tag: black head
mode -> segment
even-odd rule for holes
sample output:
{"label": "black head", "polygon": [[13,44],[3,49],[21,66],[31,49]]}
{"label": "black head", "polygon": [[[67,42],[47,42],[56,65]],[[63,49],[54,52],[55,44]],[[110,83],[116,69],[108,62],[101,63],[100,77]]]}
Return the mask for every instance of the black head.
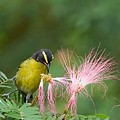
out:
{"label": "black head", "polygon": [[38,62],[40,62],[44,64],[44,66],[45,64],[49,73],[49,71],[50,65],[53,59],[53,57],[52,52],[48,49],[42,49],[40,50],[34,54],[33,53],[32,58],[36,60]]}

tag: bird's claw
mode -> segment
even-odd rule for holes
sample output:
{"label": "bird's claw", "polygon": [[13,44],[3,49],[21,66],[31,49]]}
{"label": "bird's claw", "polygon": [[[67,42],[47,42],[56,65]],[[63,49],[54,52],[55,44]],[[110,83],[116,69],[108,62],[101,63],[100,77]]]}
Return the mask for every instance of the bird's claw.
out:
{"label": "bird's claw", "polygon": [[3,94],[2,97],[5,97],[9,99],[10,97],[10,93],[5,93],[7,94]]}

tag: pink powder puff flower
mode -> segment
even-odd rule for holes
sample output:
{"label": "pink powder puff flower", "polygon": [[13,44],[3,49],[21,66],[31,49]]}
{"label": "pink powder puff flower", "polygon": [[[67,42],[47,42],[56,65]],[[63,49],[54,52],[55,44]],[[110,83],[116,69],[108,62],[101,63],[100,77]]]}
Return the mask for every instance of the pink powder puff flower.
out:
{"label": "pink powder puff flower", "polygon": [[105,90],[106,86],[104,82],[102,81],[105,80],[112,79],[116,79],[117,77],[112,73],[115,73],[115,66],[116,64],[112,57],[108,59],[107,56],[104,55],[104,51],[100,51],[96,50],[96,53],[94,49],[92,49],[88,55],[83,59],[83,63],[77,68],[75,65],[75,63],[74,62],[72,66],[71,64],[73,61],[72,62],[72,58],[74,58],[72,50],[71,53],[68,49],[66,52],[63,50],[59,51],[59,55],[61,62],[61,63],[65,70],[67,74],[66,80],[70,81],[69,82],[69,85],[66,86],[68,94],[70,95],[70,98],[66,107],[66,110],[70,110],[73,115],[75,115],[76,114],[77,102],[78,93],[81,93],[81,91],[84,91],[84,93],[87,93],[86,86],[90,84],[98,84],[103,85],[103,86]]}
{"label": "pink powder puff flower", "polygon": [[40,106],[40,113],[43,113],[44,111],[45,106],[44,105],[44,92],[43,79],[41,79],[41,81],[39,85],[38,92],[38,102]]}
{"label": "pink powder puff flower", "polygon": [[49,109],[51,112],[52,113],[56,113],[55,102],[55,95],[53,90],[54,88],[55,83],[52,78],[49,82],[47,94],[48,101],[48,105]]}
{"label": "pink powder puff flower", "polygon": [[43,113],[45,108],[45,107],[44,103],[45,99],[44,95],[45,97],[44,93],[45,95],[44,88],[44,84],[43,83],[47,82],[48,84],[47,97],[48,103],[48,107],[51,113],[55,113],[56,112],[55,103],[55,94],[53,90],[54,90],[55,80],[54,82],[51,76],[52,75],[49,75],[41,74],[41,79],[38,90],[38,97],[37,95],[38,99],[38,102],[40,106],[40,113]]}
{"label": "pink powder puff flower", "polygon": [[55,100],[58,90],[59,88],[61,91],[61,96],[64,89],[64,86],[68,85],[68,83],[64,77],[58,77],[52,78],[51,75],[49,79],[48,77],[48,82],[49,82],[48,86],[47,97],[48,103],[48,107],[51,113],[56,113]]}

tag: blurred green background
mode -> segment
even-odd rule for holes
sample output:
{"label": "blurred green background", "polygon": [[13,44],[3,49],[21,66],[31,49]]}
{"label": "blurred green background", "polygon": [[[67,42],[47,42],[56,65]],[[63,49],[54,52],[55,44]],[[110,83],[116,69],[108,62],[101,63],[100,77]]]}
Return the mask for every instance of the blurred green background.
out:
{"label": "blurred green background", "polygon": [[[14,76],[17,68],[21,62],[32,55],[33,53],[42,48],[49,48],[54,54],[55,58],[51,67],[51,74],[54,76],[62,76],[63,72],[61,67],[58,61],[57,55],[57,50],[63,48],[67,48],[74,49],[77,54],[84,57],[85,54],[88,53],[89,49],[93,47],[97,47],[100,43],[100,49],[106,48],[106,53],[114,57],[118,64],[118,70],[120,70],[120,9],[120,0],[34,0],[36,1],[30,0],[0,0],[0,70],[6,74],[10,78]],[[105,97],[101,98],[103,93],[99,90],[95,89],[94,91],[95,95],[92,97],[94,102],[97,113],[101,113],[106,114],[111,117],[111,120],[119,120],[120,116],[120,107],[111,108],[115,105],[120,105],[120,81],[107,81],[106,83],[108,86],[108,90]],[[94,108],[90,99],[86,97],[80,97],[78,104],[78,114],[94,114]]]}

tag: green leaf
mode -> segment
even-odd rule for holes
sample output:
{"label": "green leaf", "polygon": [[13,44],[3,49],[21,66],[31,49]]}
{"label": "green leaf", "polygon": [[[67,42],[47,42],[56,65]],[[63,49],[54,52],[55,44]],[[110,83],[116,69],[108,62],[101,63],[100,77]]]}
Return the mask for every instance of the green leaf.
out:
{"label": "green leaf", "polygon": [[[11,100],[12,101],[8,100],[4,101],[4,100],[0,98],[0,118],[12,118],[20,120],[20,119],[29,120],[61,120],[65,118],[65,119],[70,120],[109,120],[109,117],[103,114],[87,115],[79,115],[73,116],[69,114],[58,115],[54,115],[49,113],[50,114],[44,114],[40,116],[39,109],[40,108],[35,107],[31,107],[29,103],[26,103],[24,104],[19,108],[15,102]],[[3,113],[5,114],[2,114]]]}
{"label": "green leaf", "polygon": [[63,120],[65,116],[65,114],[61,115],[59,118],[58,116],[58,120]]}
{"label": "green leaf", "polygon": [[4,120],[5,116],[0,113],[0,118],[3,118]]}
{"label": "green leaf", "polygon": [[7,100],[5,101],[2,99],[0,99],[0,109],[1,113],[4,112],[4,115],[8,117],[17,118],[15,119],[20,118],[19,115],[20,117],[17,105],[12,101]]}
{"label": "green leaf", "polygon": [[0,88],[11,88],[9,84],[13,83],[13,80],[12,79],[8,79],[6,75],[2,72],[0,70]]}
{"label": "green leaf", "polygon": [[58,117],[54,116],[53,115],[52,120],[57,120],[57,118]]}
{"label": "green leaf", "polygon": [[53,117],[51,116],[47,116],[49,117],[45,120],[52,120]]}
{"label": "green leaf", "polygon": [[36,107],[31,107],[29,103],[27,103],[23,105],[19,110],[20,110],[21,118],[25,119],[25,120],[29,119],[28,120],[32,119],[33,120],[40,120],[39,109]]}
{"label": "green leaf", "polygon": [[94,120],[95,119],[96,120],[96,116],[94,115],[88,115],[87,119],[88,117],[88,120]]}
{"label": "green leaf", "polygon": [[80,120],[86,120],[84,119],[88,117],[87,116],[81,115],[79,115]]}
{"label": "green leaf", "polygon": [[77,113],[75,118],[77,119],[75,120],[79,120],[79,115]]}
{"label": "green leaf", "polygon": [[96,117],[101,118],[105,118],[103,119],[110,118],[106,115],[102,114],[96,114]]}
{"label": "green leaf", "polygon": [[8,79],[6,75],[2,72],[0,70],[0,80],[3,80],[4,81]]}
{"label": "green leaf", "polygon": [[12,88],[10,86],[2,85],[0,85],[0,88]]}
{"label": "green leaf", "polygon": [[29,119],[36,120],[40,120],[39,109],[36,107],[31,107],[29,103],[28,105],[27,103],[23,105],[23,106],[19,108],[14,101],[7,100],[5,101],[2,99],[0,99],[0,105],[1,117],[3,117],[2,113],[5,113],[3,114],[7,117],[18,119],[31,120]]}
{"label": "green leaf", "polygon": [[79,119],[82,120],[109,120],[109,117],[103,114],[96,114],[94,115],[76,115],[76,119],[79,120]]}
{"label": "green leaf", "polygon": [[73,117],[68,120],[75,120],[75,118]]}
{"label": "green leaf", "polygon": [[13,112],[11,112],[7,114],[4,115],[11,118],[20,119],[21,119],[21,117],[19,113],[15,113],[15,111]]}

